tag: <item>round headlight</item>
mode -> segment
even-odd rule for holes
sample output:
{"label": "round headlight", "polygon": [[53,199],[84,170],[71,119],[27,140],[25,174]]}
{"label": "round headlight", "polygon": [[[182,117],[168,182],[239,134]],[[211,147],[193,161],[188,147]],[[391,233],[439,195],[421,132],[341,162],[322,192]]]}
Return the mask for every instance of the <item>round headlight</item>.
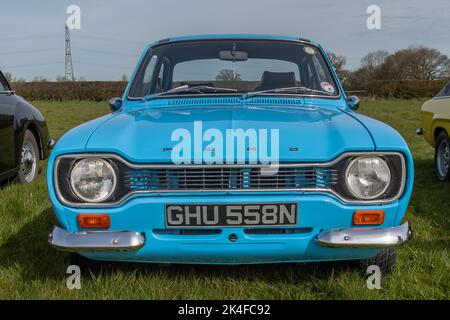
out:
{"label": "round headlight", "polygon": [[346,171],[346,183],[349,190],[354,197],[364,200],[370,200],[378,198],[388,189],[391,179],[391,173],[388,164],[382,159],[378,157],[359,157],[351,161]]}
{"label": "round headlight", "polygon": [[71,171],[70,178],[71,187],[76,196],[77,196],[84,201],[89,202],[99,202],[107,200],[113,193],[115,189],[117,178],[114,170],[110,163],[102,159],[94,158],[87,158],[76,163]]}

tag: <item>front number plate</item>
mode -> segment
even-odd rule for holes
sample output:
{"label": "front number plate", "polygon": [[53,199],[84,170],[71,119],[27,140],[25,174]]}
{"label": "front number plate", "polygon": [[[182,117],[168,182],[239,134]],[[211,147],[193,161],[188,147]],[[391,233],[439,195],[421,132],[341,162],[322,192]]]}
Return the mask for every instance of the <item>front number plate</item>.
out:
{"label": "front number plate", "polygon": [[167,227],[227,227],[250,226],[288,226],[297,224],[297,203],[278,203],[260,204],[239,204],[213,205],[169,204],[165,206],[166,224]]}

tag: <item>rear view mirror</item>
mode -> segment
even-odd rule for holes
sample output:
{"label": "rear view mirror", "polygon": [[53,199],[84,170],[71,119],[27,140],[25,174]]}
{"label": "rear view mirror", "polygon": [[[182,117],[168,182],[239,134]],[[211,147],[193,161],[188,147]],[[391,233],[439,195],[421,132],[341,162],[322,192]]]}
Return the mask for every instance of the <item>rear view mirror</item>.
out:
{"label": "rear view mirror", "polygon": [[248,58],[248,53],[244,51],[228,51],[224,50],[219,52],[219,56],[220,60],[231,61],[246,61]]}

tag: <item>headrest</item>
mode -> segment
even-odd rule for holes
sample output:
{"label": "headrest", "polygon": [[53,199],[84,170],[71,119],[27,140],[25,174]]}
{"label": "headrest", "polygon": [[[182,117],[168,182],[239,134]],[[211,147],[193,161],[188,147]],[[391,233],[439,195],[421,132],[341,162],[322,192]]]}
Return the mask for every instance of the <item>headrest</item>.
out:
{"label": "headrest", "polygon": [[292,87],[296,86],[295,76],[295,72],[276,72],[264,71],[261,79],[261,83],[259,87],[260,90],[267,90],[286,87]]}

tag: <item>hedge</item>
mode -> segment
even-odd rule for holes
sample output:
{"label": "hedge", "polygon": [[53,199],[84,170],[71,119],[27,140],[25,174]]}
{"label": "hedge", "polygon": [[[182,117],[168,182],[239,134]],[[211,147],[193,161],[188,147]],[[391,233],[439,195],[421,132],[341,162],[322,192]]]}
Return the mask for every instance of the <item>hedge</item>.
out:
{"label": "hedge", "polygon": [[431,81],[419,80],[409,80],[399,81],[389,80],[391,81],[383,80],[377,80],[375,81],[370,81],[365,88],[358,88],[360,89],[353,88],[349,90],[364,90],[367,96],[375,98],[384,98],[388,99],[395,98],[409,99],[414,98],[427,98],[434,97],[448,82],[448,80],[435,80]]}
{"label": "hedge", "polygon": [[12,87],[18,94],[26,99],[33,100],[54,100],[58,101],[71,100],[80,100],[101,101],[108,100],[113,97],[120,97],[122,96],[126,86],[126,82],[87,81],[83,81],[81,82],[24,82],[12,83]]}
{"label": "hedge", "polygon": [[[113,97],[121,97],[126,87],[126,82],[86,81],[80,82],[20,82],[12,84],[13,89],[16,90],[17,94],[29,100],[55,100],[59,101],[68,100],[82,100],[101,101],[108,100]],[[377,98],[402,98],[406,99],[415,98],[426,98],[435,96],[448,82],[448,80],[425,81],[418,80],[398,81],[381,81],[370,81],[365,88],[344,88],[349,91],[363,91],[357,94]]]}

